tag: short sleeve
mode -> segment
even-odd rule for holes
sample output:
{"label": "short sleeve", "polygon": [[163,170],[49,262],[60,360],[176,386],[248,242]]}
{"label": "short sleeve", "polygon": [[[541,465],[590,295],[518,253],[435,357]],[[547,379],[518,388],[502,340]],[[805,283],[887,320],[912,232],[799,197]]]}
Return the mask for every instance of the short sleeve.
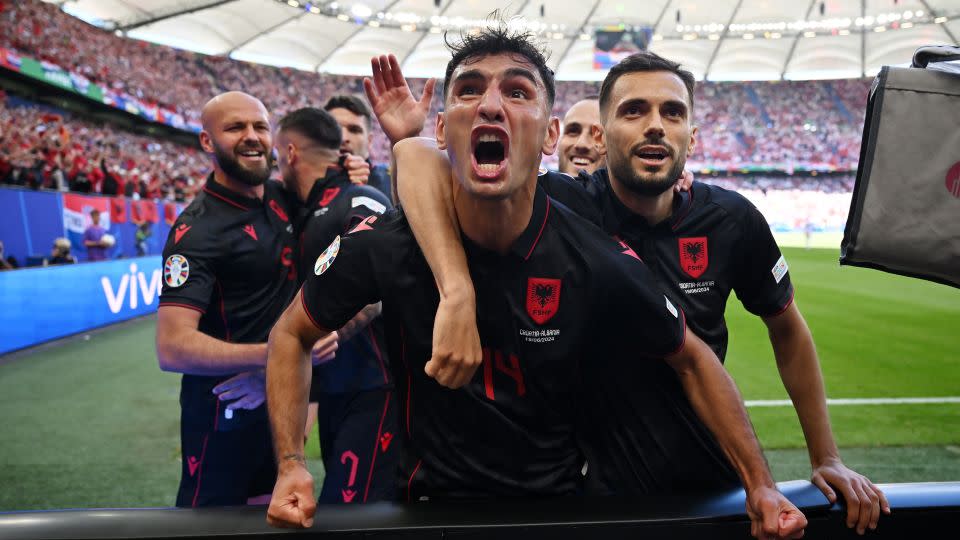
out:
{"label": "short sleeve", "polygon": [[603,272],[593,277],[602,293],[596,296],[605,300],[598,304],[594,320],[601,321],[600,334],[606,333],[611,342],[629,343],[630,352],[642,356],[662,358],[678,351],[683,347],[686,327],[684,315],[678,303],[669,298],[658,283],[653,273],[627,245],[611,239],[609,263],[595,268]]}
{"label": "short sleeve", "polygon": [[364,186],[358,186],[357,189],[351,190],[349,203],[350,207],[345,216],[343,229],[344,233],[350,230],[365,219],[373,215],[381,215],[392,208],[390,200],[379,191],[370,187]]}
{"label": "short sleeve", "polygon": [[760,212],[751,204],[749,204],[742,221],[742,237],[738,243],[739,247],[738,266],[733,287],[737,296],[747,310],[756,315],[763,317],[779,314],[789,306],[793,298],[793,289],[788,270],[788,265],[775,240],[768,224]]}
{"label": "short sleeve", "polygon": [[187,307],[202,312],[206,311],[212,298],[216,281],[216,253],[206,242],[206,236],[202,230],[186,220],[178,220],[171,229],[163,253],[163,268],[162,293],[159,301],[160,305]]}
{"label": "short sleeve", "polygon": [[367,305],[378,302],[381,298],[375,272],[375,260],[383,256],[382,248],[388,245],[384,233],[370,228],[376,218],[372,217],[360,222],[347,236],[338,236],[317,258],[302,287],[302,297],[303,307],[313,323],[319,328],[333,330],[340,328]]}

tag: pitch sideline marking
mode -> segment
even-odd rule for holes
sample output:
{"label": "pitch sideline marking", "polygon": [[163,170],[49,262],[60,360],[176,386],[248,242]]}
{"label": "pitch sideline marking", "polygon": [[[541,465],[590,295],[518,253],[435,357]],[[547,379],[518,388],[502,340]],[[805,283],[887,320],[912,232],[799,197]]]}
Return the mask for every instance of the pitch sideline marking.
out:
{"label": "pitch sideline marking", "polygon": [[[865,405],[888,405],[911,404],[935,404],[960,403],[960,397],[919,397],[915,398],[850,398],[826,399],[828,406]],[[744,404],[748,407],[774,407],[791,406],[794,404],[789,400],[747,400]]]}

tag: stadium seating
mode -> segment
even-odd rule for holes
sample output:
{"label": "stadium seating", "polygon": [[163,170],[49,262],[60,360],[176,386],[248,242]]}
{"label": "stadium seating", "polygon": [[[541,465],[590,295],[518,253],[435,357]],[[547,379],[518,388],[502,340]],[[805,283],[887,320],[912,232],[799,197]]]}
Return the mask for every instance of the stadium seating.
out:
{"label": "stadium seating", "polygon": [[[239,89],[261,98],[275,118],[302,106],[320,106],[334,93],[362,94],[362,77],[328,75],[260,65],[188,52],[118,37],[65,14],[54,5],[34,0],[15,2],[0,0],[0,45],[57,65],[97,84],[173,110],[195,121],[204,101],[219,92]],[[821,171],[852,171],[856,169],[869,80],[699,83],[695,96],[695,120],[700,127],[698,147],[687,163],[703,179],[718,173]],[[14,183],[54,189],[72,189],[80,171],[91,180],[90,191],[113,193],[112,182],[104,182],[105,171],[116,176],[118,193],[160,199],[189,201],[210,165],[198,150],[133,134],[11,97],[0,105],[0,181],[9,181],[14,170]],[[810,177],[724,176],[710,180],[745,194],[770,218],[774,227],[786,230],[842,230],[853,176]],[[599,82],[558,81],[554,114],[561,116],[574,102],[599,91]],[[390,144],[376,126],[370,157],[376,162],[387,162]],[[432,102],[431,120],[443,106],[440,91]],[[421,94],[425,80],[410,80],[414,95]],[[544,166],[556,168],[557,156],[544,156]],[[429,137],[435,131],[432,119],[423,133]]]}
{"label": "stadium seating", "polygon": [[[305,105],[320,105],[334,93],[362,93],[361,77],[325,75],[240,62],[221,57],[206,56],[119,37],[64,14],[52,4],[31,0],[11,3],[0,0],[0,45],[53,63],[84,76],[94,82],[173,109],[190,119],[196,119],[204,101],[218,92],[241,89],[261,98],[275,116]],[[700,150],[691,158],[692,165],[725,169],[776,164],[787,170],[795,166],[848,170],[855,169],[868,87],[867,80],[786,82],[700,83],[696,95],[696,119],[701,128]],[[561,116],[575,101],[599,92],[599,82],[559,82],[554,113]],[[372,158],[386,162],[389,144],[378,130]],[[419,95],[424,80],[412,81],[414,92]],[[439,93],[432,106],[435,113],[441,105]],[[427,134],[434,130],[431,122]]]}

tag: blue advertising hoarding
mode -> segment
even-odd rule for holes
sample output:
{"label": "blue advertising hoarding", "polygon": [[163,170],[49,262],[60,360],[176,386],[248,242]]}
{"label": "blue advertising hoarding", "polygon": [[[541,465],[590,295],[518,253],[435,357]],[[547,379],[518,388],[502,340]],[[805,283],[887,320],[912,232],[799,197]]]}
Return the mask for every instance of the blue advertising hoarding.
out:
{"label": "blue advertising hoarding", "polygon": [[24,269],[0,273],[0,354],[140,316],[156,312],[161,287],[162,271],[161,256],[144,257],[100,262]]}

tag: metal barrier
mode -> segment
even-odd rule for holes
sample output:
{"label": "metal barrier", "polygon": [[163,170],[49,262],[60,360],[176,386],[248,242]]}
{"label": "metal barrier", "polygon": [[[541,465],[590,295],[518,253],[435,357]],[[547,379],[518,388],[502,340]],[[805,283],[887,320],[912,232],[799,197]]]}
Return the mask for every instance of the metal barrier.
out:
{"label": "metal barrier", "polygon": [[[195,509],[104,509],[0,513],[0,538],[14,540],[93,539],[165,539],[231,537],[265,539],[295,534],[321,538],[425,539],[436,538],[466,540],[493,538],[497,540],[530,539],[561,540],[579,538],[644,539],[749,538],[750,532],[742,490],[721,494],[635,498],[572,498],[513,501],[447,501],[403,505],[384,503],[354,506],[318,507],[313,528],[301,531],[277,530],[265,525],[265,507],[243,507]],[[919,540],[952,531],[960,518],[960,482],[880,485],[892,506],[892,516],[882,516],[877,531],[869,532],[867,538]],[[839,504],[831,505],[816,487],[804,480],[779,484],[784,494],[805,513],[809,521],[805,539],[860,538],[845,525],[845,508]]]}

